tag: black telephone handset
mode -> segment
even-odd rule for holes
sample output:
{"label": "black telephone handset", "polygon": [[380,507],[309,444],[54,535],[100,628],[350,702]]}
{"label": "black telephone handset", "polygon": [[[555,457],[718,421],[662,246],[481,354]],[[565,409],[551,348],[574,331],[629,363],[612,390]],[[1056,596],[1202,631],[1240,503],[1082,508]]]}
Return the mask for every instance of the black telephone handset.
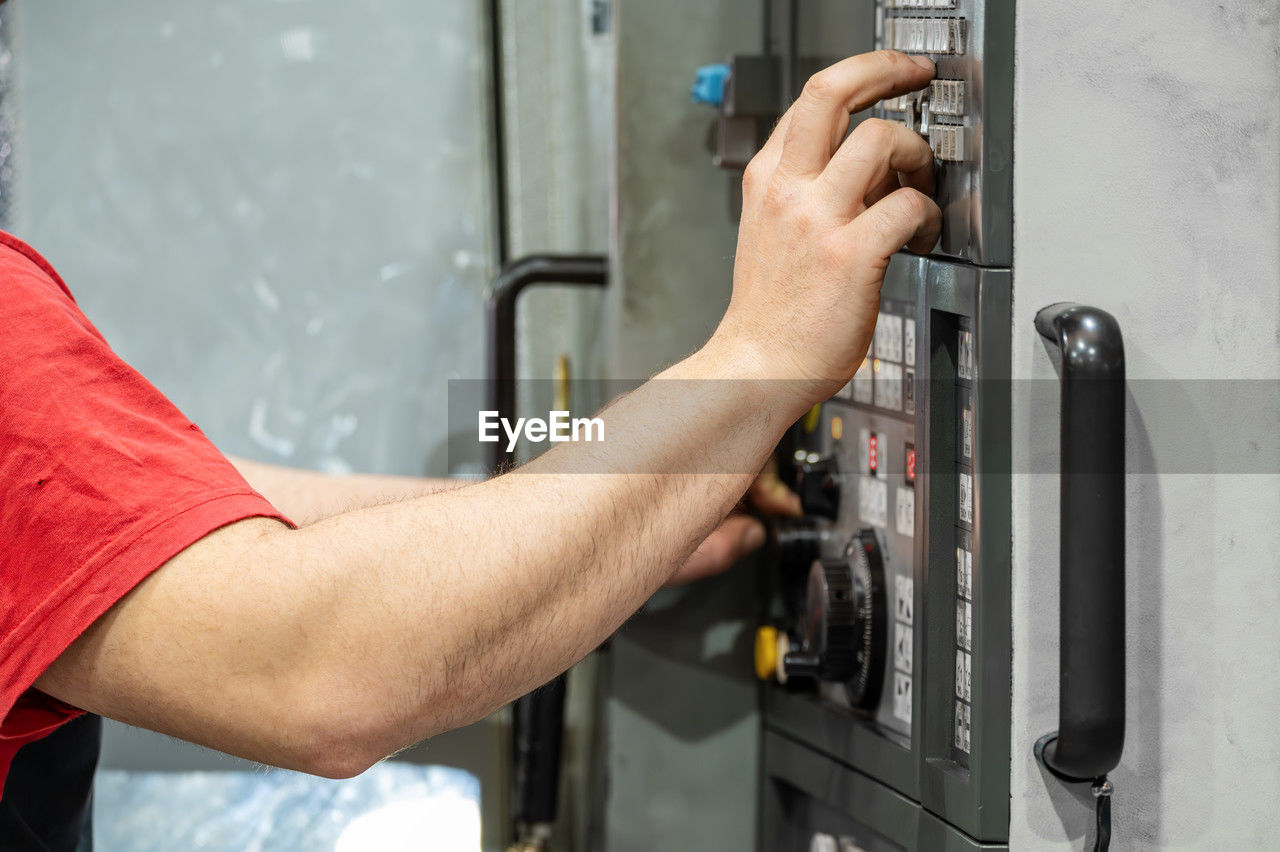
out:
{"label": "black telephone handset", "polygon": [[1054,776],[1066,782],[1091,782],[1097,803],[1097,834],[1094,848],[1100,852],[1109,846],[1111,785],[1105,776],[1118,765],[1123,749],[1125,716],[1125,366],[1122,335],[1115,317],[1100,309],[1072,303],[1057,303],[1041,309],[1034,320],[1037,331],[1061,352],[1060,653],[1059,728],[1041,737],[1034,748],[1037,760]]}

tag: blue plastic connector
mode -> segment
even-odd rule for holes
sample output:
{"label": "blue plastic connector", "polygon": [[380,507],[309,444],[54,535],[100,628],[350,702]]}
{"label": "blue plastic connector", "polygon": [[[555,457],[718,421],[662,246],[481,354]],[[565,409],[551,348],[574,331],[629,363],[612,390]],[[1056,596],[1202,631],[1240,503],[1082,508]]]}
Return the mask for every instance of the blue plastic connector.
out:
{"label": "blue plastic connector", "polygon": [[700,67],[696,69],[694,83],[691,89],[691,97],[694,102],[707,104],[718,107],[723,104],[726,84],[730,74],[730,68],[728,64],[720,63]]}

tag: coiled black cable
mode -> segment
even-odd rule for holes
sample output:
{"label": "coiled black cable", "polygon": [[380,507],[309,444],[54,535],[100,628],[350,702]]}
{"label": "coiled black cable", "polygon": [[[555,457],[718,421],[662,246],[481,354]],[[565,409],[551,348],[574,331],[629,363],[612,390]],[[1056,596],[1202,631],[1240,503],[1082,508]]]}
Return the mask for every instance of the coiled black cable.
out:
{"label": "coiled black cable", "polygon": [[1091,789],[1096,801],[1096,833],[1093,852],[1108,852],[1111,836],[1111,801],[1113,790],[1113,786],[1105,775],[1093,781]]}

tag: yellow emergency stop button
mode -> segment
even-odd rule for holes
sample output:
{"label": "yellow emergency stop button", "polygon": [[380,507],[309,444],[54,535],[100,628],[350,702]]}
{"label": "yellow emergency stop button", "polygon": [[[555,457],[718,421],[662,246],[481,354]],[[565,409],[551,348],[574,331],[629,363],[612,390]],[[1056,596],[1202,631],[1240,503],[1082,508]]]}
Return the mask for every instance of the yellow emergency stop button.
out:
{"label": "yellow emergency stop button", "polygon": [[757,629],[755,640],[754,651],[755,672],[758,678],[763,681],[771,680],[777,671],[778,655],[778,632],[776,628],[771,626],[762,626]]}

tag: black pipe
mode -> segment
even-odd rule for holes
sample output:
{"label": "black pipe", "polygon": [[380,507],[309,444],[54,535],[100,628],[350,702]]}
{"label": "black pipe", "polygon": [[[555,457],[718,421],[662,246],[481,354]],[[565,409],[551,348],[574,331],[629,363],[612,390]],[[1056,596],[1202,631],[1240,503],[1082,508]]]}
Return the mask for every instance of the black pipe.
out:
{"label": "black pipe", "polygon": [[567,688],[567,676],[562,674],[551,682],[516,701],[513,707],[513,787],[514,797],[513,818],[519,832],[527,832],[534,826],[550,826],[556,819],[564,728],[564,707]]}
{"label": "black pipe", "polygon": [[[516,304],[519,296],[528,286],[553,284],[560,285],[602,287],[606,284],[608,267],[606,258],[598,255],[529,255],[505,265],[492,285],[486,307],[487,341],[487,408],[498,412],[498,416],[514,419],[516,406]],[[505,442],[498,441],[488,445],[486,465],[492,475],[510,467],[514,462],[514,453],[505,450]]]}
{"label": "black pipe", "polygon": [[[563,715],[567,681],[563,673],[548,684],[517,700],[513,707],[513,816],[518,840],[528,842],[527,848],[544,848],[551,825],[556,819],[564,726]],[[607,282],[607,258],[596,255],[532,255],[505,265],[492,285],[486,307],[487,341],[487,408],[496,411],[500,418],[514,419],[516,407],[516,311],[518,296],[528,287],[537,285],[604,286]],[[514,466],[515,454],[499,442],[488,445],[486,464],[491,476]]]}
{"label": "black pipe", "polygon": [[501,0],[488,0],[489,41],[488,45],[491,83],[490,94],[492,145],[491,149],[494,181],[494,217],[493,222],[496,241],[496,248],[499,264],[506,264],[509,259],[509,203],[507,195],[508,179],[506,119],[505,108],[504,50],[502,26]]}
{"label": "black pipe", "polygon": [[1061,352],[1060,651],[1059,729],[1038,741],[1035,754],[1052,773],[1068,782],[1101,778],[1119,764],[1123,748],[1125,720],[1125,368],[1122,333],[1114,317],[1098,308],[1061,302],[1042,309],[1035,318],[1036,330]]}

